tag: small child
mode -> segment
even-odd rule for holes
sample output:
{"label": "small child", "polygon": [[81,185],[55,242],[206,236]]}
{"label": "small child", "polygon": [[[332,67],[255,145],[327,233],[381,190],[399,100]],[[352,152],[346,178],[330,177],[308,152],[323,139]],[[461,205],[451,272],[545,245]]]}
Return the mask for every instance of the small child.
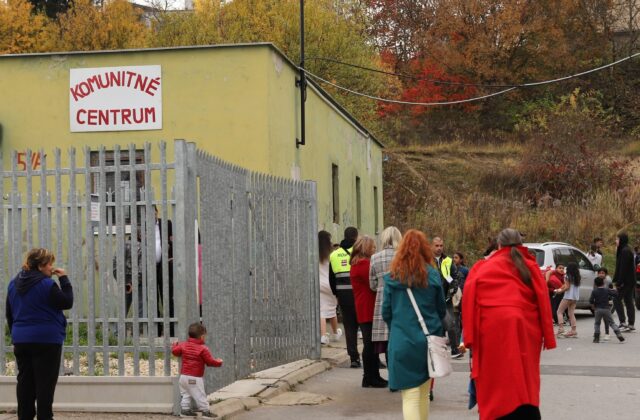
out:
{"label": "small child", "polygon": [[[608,274],[608,271],[606,267],[600,266],[597,272],[597,277],[603,278],[605,288],[613,289],[613,285],[612,280]],[[605,330],[604,341],[609,341],[610,338],[609,333],[609,326],[605,321]],[[610,294],[610,301],[611,301],[613,294]]]}
{"label": "small child", "polygon": [[196,413],[191,410],[191,398],[195,401],[199,411],[201,411],[204,418],[215,418],[210,412],[205,390],[203,378],[205,365],[209,366],[220,367],[223,363],[222,359],[214,359],[204,342],[206,335],[206,328],[201,323],[197,322],[190,325],[188,330],[189,338],[186,342],[174,342],[172,348],[172,354],[178,357],[182,357],[182,363],[181,374],[179,380],[179,386],[181,397],[181,417],[189,416],[195,417]]}
{"label": "small child", "polygon": [[596,276],[595,283],[596,288],[592,292],[590,299],[590,301],[595,312],[595,325],[593,343],[599,343],[601,321],[604,317],[605,327],[608,323],[614,331],[619,341],[624,342],[625,340],[618,327],[613,321],[609,305],[610,296],[613,296],[617,293],[611,289],[605,288],[604,283],[604,279]]}

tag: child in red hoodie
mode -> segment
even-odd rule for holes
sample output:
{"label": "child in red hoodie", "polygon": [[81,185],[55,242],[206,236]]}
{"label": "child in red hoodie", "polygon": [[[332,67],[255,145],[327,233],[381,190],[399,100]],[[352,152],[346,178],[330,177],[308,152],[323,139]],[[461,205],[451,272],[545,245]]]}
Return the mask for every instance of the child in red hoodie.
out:
{"label": "child in red hoodie", "polygon": [[190,324],[188,333],[190,338],[184,342],[175,342],[172,347],[172,354],[178,357],[182,357],[182,365],[181,374],[179,380],[179,386],[181,397],[181,416],[197,416],[191,409],[191,398],[195,401],[198,408],[202,413],[203,417],[214,418],[209,410],[209,406],[203,380],[205,365],[209,366],[220,367],[223,363],[222,359],[216,359],[212,357],[210,351],[204,343],[206,335],[206,328],[200,322]]}

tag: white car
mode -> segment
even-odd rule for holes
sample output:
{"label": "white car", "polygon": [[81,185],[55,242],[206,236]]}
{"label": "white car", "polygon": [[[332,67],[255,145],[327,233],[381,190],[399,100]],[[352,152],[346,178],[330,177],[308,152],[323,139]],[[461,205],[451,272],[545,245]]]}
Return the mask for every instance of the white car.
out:
{"label": "white car", "polygon": [[568,244],[560,242],[547,242],[543,243],[526,243],[524,244],[536,258],[538,265],[542,271],[549,267],[554,270],[556,265],[561,263],[566,267],[569,262],[575,262],[579,267],[581,277],[579,299],[576,306],[577,309],[591,309],[589,299],[594,286],[594,280],[597,275],[595,269],[585,254],[580,250]]}

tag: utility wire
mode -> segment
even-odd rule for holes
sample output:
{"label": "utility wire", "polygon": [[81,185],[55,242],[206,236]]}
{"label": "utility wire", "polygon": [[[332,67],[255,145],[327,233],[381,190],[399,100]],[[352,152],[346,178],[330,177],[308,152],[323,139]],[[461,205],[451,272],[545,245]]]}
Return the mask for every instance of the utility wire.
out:
{"label": "utility wire", "polygon": [[316,75],[307,70],[303,70],[307,75],[313,78],[330,85],[338,89],[342,90],[351,94],[383,102],[406,105],[429,106],[449,105],[460,104],[478,101],[506,93],[513,90],[517,89],[517,87],[513,87],[489,94],[477,97],[460,100],[439,102],[424,103],[422,102],[413,102],[396,100],[369,95],[364,93],[349,89],[331,82]]}
{"label": "utility wire", "polygon": [[460,86],[487,87],[485,88],[504,88],[517,87],[520,85],[498,84],[490,84],[470,83],[446,81],[438,79],[428,78],[422,78],[408,74],[391,72],[355,64],[325,57],[308,57],[304,60],[309,60],[324,61],[347,66],[367,71],[409,79],[416,81],[422,81],[436,84]]}
{"label": "utility wire", "polygon": [[528,87],[537,86],[554,83],[578,77],[595,72],[611,67],[636,57],[640,56],[640,52],[636,53],[616,61],[596,68],[585,71],[571,75],[550,80],[535,82],[525,83],[518,86],[520,87]]}
{"label": "utility wire", "polygon": [[[640,56],[640,52],[638,52],[614,62],[595,68],[578,73],[554,79],[535,82],[524,83],[516,85],[512,85],[508,88],[500,91],[485,95],[461,100],[436,102],[413,102],[396,100],[374,96],[347,88],[331,82],[312,73],[305,69],[302,69],[308,76],[351,94],[368,98],[383,102],[406,105],[423,106],[428,106],[451,105],[473,102],[504,94],[519,88],[531,87],[555,83],[579,77],[605,69],[616,65],[636,57]],[[495,87],[500,85],[491,85]]]}

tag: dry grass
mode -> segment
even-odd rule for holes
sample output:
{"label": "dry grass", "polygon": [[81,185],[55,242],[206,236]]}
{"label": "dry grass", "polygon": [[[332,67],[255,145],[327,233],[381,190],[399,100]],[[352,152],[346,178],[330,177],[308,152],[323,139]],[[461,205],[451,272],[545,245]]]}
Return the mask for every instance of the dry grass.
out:
{"label": "dry grass", "polygon": [[640,241],[640,186],[630,185],[623,191],[598,190],[595,194],[579,202],[543,201],[533,204],[524,202],[514,191],[502,187],[504,180],[495,174],[506,174],[507,179],[514,162],[514,154],[521,150],[518,145],[495,145],[484,148],[453,143],[446,154],[443,146],[397,148],[389,151],[390,160],[385,164],[385,225],[395,225],[402,229],[419,228],[431,236],[444,236],[448,253],[460,251],[467,255],[470,263],[479,257],[486,246],[489,237],[494,237],[504,227],[514,227],[526,233],[526,242],[557,241],[569,242],[586,250],[594,236],[604,237],[608,253],[613,253],[615,235],[620,228],[628,230],[634,244]]}

